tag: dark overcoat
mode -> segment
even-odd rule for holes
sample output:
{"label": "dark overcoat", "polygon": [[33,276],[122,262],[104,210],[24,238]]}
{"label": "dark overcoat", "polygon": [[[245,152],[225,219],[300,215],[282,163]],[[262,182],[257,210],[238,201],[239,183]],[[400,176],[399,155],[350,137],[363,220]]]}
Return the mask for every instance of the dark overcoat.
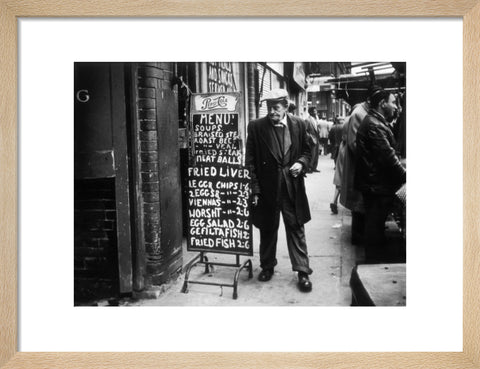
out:
{"label": "dark overcoat", "polygon": [[357,134],[357,157],[355,173],[355,187],[363,193],[367,193],[379,195],[393,195],[406,181],[406,171],[402,165],[395,151],[396,143],[394,136],[384,117],[375,110],[371,109],[360,125]]}
{"label": "dark overcoat", "polygon": [[[304,176],[311,160],[311,147],[308,143],[307,139],[306,123],[301,119],[288,113],[287,122],[291,142],[285,156],[289,158],[287,162],[282,162],[282,155],[275,137],[274,127],[268,117],[261,118],[250,122],[248,126],[248,134],[246,148],[246,164],[251,172],[253,194],[259,195],[258,205],[252,208],[253,224],[260,229],[275,229],[276,213],[279,208],[280,184],[283,176],[287,182],[291,199],[295,207],[296,218],[300,226],[311,219],[309,207],[305,189]],[[289,174],[288,169],[296,162],[301,163],[303,167],[302,173],[295,178]]]}
{"label": "dark overcoat", "polygon": [[340,203],[345,207],[353,212],[365,213],[362,194],[354,187],[356,154],[356,137],[358,128],[365,117],[369,109],[368,103],[364,102],[355,107],[345,123],[347,126],[345,127],[347,134],[345,156],[344,155],[342,182],[340,193]]}

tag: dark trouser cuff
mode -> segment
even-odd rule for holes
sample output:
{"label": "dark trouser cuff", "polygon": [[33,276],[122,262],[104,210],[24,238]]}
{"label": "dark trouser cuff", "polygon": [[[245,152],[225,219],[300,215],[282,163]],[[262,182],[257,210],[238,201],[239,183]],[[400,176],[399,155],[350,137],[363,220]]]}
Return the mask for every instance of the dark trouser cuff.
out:
{"label": "dark trouser cuff", "polygon": [[311,275],[313,272],[314,271],[310,268],[305,268],[300,267],[293,269],[293,271],[307,273],[305,274]]}
{"label": "dark trouser cuff", "polygon": [[274,269],[274,268],[277,264],[277,260],[276,260],[272,263],[261,263],[260,265],[261,269]]}

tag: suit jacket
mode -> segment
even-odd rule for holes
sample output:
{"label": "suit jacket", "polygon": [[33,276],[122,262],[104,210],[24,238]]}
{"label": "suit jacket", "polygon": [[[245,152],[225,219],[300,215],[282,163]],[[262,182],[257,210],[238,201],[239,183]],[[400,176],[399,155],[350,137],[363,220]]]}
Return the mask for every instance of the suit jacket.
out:
{"label": "suit jacket", "polygon": [[[311,219],[309,207],[305,189],[304,178],[305,172],[308,168],[311,157],[311,147],[308,143],[307,131],[305,122],[301,119],[292,115],[287,114],[287,123],[289,136],[285,142],[285,153],[281,152],[276,138],[273,125],[267,116],[250,122],[248,126],[248,134],[246,148],[246,164],[251,172],[253,194],[259,195],[259,202],[252,210],[253,224],[259,228],[272,229],[275,223],[275,213],[279,206],[281,182],[284,177],[287,187],[289,196],[293,202],[298,223],[302,225]],[[288,169],[296,162],[302,163],[303,169],[302,173],[295,178],[289,174]],[[288,159],[283,160],[284,156]]]}
{"label": "suit jacket", "polygon": [[310,116],[305,119],[307,132],[310,137],[311,142],[309,143],[312,145],[316,145],[319,141],[319,137],[317,129],[317,123],[315,119],[311,116]]}

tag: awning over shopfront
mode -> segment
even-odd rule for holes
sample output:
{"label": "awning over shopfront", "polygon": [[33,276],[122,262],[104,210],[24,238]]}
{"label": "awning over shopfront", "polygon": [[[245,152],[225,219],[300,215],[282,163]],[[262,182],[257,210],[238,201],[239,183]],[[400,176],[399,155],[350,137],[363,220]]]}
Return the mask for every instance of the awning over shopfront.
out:
{"label": "awning over shopfront", "polygon": [[338,77],[315,77],[307,89],[308,92],[313,92],[332,91],[337,99],[343,99],[352,106],[366,99],[369,87],[373,84],[379,85],[385,89],[395,91],[404,91],[406,86],[405,69],[405,63],[360,63],[351,67],[358,67],[357,73],[339,75]]}

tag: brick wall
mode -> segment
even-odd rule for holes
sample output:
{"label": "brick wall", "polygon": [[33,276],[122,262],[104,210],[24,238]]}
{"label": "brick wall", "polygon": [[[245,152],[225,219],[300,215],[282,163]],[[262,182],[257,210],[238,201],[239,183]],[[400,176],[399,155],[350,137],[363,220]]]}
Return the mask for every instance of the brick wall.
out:
{"label": "brick wall", "polygon": [[178,118],[176,89],[172,90],[171,81],[173,77],[173,63],[138,63],[136,72],[137,81],[137,103],[138,137],[139,141],[137,162],[140,172],[140,182],[139,186],[141,207],[141,222],[146,260],[146,284],[162,284],[182,266],[181,243],[181,204],[179,164],[179,152],[177,140]]}
{"label": "brick wall", "polygon": [[75,301],[114,296],[118,295],[118,273],[116,227],[115,184],[115,178],[103,178],[101,179],[81,179],[75,180],[74,187],[74,284]]}

